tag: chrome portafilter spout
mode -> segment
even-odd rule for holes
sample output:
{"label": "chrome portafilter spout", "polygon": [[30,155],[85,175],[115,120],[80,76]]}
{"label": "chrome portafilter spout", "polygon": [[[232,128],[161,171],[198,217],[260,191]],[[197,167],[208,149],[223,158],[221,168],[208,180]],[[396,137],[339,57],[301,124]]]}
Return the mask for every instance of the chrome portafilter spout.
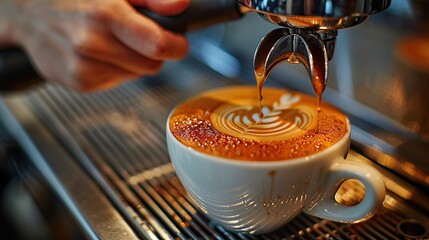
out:
{"label": "chrome portafilter spout", "polygon": [[[310,30],[305,30],[290,28],[278,28],[267,34],[260,42],[256,50],[254,57],[254,69],[258,87],[261,91],[263,84],[273,69],[280,63],[285,62],[296,64],[302,63],[307,70],[313,85],[314,90],[318,96],[321,96],[325,88],[328,70],[328,61],[332,55],[334,43],[330,42],[327,46],[317,33]],[[332,51],[326,50],[332,46]],[[332,32],[334,35],[336,32]]]}
{"label": "chrome portafilter spout", "polygon": [[282,28],[276,29],[267,34],[260,42],[255,52],[254,59],[254,67],[255,75],[260,91],[264,82],[273,69],[279,64],[283,62],[294,63],[302,63],[307,70],[313,85],[314,90],[320,99],[325,88],[328,70],[328,61],[332,58],[338,29],[348,28],[362,23],[370,15],[379,12],[387,8],[390,4],[392,0],[238,0],[241,6],[241,12],[249,11],[259,13],[262,18],[274,24],[281,26]]}

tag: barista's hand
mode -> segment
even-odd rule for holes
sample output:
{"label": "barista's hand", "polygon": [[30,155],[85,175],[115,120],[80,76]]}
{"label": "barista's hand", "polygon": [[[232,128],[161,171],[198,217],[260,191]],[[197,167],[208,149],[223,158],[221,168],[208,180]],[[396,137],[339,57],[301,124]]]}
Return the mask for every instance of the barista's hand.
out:
{"label": "barista's hand", "polygon": [[175,15],[186,9],[190,0],[26,0],[0,0],[0,9],[9,9],[9,23],[8,28],[10,40],[24,47],[42,75],[48,79],[53,80],[72,88],[86,91],[108,88],[116,85],[124,80],[134,79],[140,76],[158,73],[164,60],[174,60],[182,58],[186,55],[188,48],[187,40],[181,35],[175,34],[162,28],[158,24],[136,12],[130,4],[144,6],[162,15]]}

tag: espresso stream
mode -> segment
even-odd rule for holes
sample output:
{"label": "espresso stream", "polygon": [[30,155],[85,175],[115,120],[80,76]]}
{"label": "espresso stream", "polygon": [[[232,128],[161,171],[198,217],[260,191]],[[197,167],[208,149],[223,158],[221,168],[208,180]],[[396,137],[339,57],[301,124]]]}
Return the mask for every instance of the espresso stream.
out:
{"label": "espresso stream", "polygon": [[[317,97],[317,112],[319,116],[321,110],[322,96],[324,91],[326,87],[326,83],[324,73],[321,69],[324,69],[324,59],[314,59],[313,63],[314,65],[313,71],[313,75],[311,80],[314,91]],[[263,96],[262,89],[263,91],[263,86],[269,74],[267,74],[266,69],[262,67],[254,68],[255,75],[258,91],[258,98],[260,102],[260,116],[263,117],[262,106]],[[296,64],[301,62],[296,57],[297,54],[292,53],[287,59],[288,62]],[[319,126],[318,123],[316,126],[316,132]]]}
{"label": "espresso stream", "polygon": [[[218,89],[204,93],[179,105],[172,114],[169,123],[170,130],[177,139],[187,146],[199,151],[212,155],[239,160],[268,161],[285,160],[310,155],[327,148],[341,139],[346,132],[347,128],[345,116],[330,105],[323,104],[323,110],[319,115],[315,107],[317,100],[304,94],[275,88],[264,87],[264,104],[260,109],[260,102],[258,98],[258,92],[254,87],[246,86],[237,86]],[[316,129],[319,121],[319,128]]]}

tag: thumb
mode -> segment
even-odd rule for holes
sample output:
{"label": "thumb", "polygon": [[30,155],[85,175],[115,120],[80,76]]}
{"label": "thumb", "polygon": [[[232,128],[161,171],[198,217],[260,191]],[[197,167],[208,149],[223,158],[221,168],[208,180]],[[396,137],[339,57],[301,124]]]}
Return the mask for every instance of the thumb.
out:
{"label": "thumb", "polygon": [[190,0],[128,0],[128,2],[132,5],[137,6],[146,7],[155,12],[162,15],[176,15],[181,13],[185,10],[186,10],[190,3]]}

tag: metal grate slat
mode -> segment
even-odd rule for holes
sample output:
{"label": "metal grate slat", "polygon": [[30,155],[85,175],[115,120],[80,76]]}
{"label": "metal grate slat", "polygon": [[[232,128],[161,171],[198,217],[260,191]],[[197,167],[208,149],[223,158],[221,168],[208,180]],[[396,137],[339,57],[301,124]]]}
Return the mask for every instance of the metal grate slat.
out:
{"label": "metal grate slat", "polygon": [[328,228],[327,228],[325,224],[320,224],[322,223],[320,219],[312,216],[306,215],[302,215],[302,218],[304,218],[308,221],[307,226],[312,226],[313,229],[319,234],[319,238],[324,239],[342,239],[338,237],[335,237],[335,231],[336,230],[332,231]]}
{"label": "metal grate slat", "polygon": [[[169,217],[175,216],[169,208],[166,214],[165,213],[166,204],[164,203],[159,206],[159,199],[160,198],[155,198],[154,202],[153,197],[152,193],[156,192],[151,189],[147,192],[143,190],[140,186],[134,184],[130,186],[130,187],[141,200],[140,201],[145,203],[168,228],[175,234],[182,239],[187,239],[185,237],[171,220],[173,219]],[[106,154],[102,156],[106,159],[112,158],[110,160],[113,167],[118,168],[121,167],[114,163],[114,159],[118,159],[116,158],[121,156],[112,151],[106,150]],[[132,176],[124,170],[118,172],[122,179],[128,179]],[[100,137],[100,135],[94,135],[89,138],[94,141]],[[180,225],[183,221],[180,219],[176,218],[175,220],[179,222]],[[98,145],[97,142],[93,144]],[[158,202],[155,202],[157,199]]]}
{"label": "metal grate slat", "polygon": [[305,227],[307,232],[307,233],[311,234],[314,237],[318,239],[327,239],[324,235],[319,229],[315,228],[313,223],[310,220],[307,215],[301,214],[301,215],[296,218],[296,219],[302,223],[304,229]]}
{"label": "metal grate slat", "polygon": [[[123,181],[116,177],[116,174],[114,174],[112,169],[106,165],[103,161],[99,161],[95,156],[92,160],[97,163],[99,168],[108,179],[113,183],[114,188],[117,192],[114,197],[119,197],[120,202],[125,205],[125,209],[128,210],[132,207],[126,203],[136,206],[140,204],[139,200],[133,196]],[[64,123],[68,123],[70,116],[64,116],[56,101],[53,101],[52,96],[46,97],[47,92],[41,92],[39,98],[30,99],[32,103],[36,103],[43,98],[45,101],[37,106],[44,108],[43,107],[46,105],[50,106],[49,111],[45,111],[46,115],[40,116],[42,117],[47,116],[52,110],[58,113],[57,117]],[[141,226],[141,228],[137,228],[137,232],[149,239],[159,239],[153,237],[159,234],[163,235],[164,228],[155,228],[154,230],[146,223],[151,221],[154,218],[148,217],[143,220],[137,217],[137,225]],[[134,211],[128,212],[129,214],[124,213],[127,219],[136,219],[136,215]],[[140,209],[136,212],[138,212],[144,216],[146,215],[144,209]],[[47,121],[51,126],[55,126],[56,121],[52,122]],[[91,155],[91,150],[86,153]],[[166,235],[164,239],[169,239]],[[156,224],[151,225],[156,226]],[[144,223],[144,225],[140,224]]]}
{"label": "metal grate slat", "polygon": [[[161,238],[166,239],[174,239],[165,231],[165,227],[158,223],[157,218],[149,213],[146,209],[142,207],[142,201],[138,199],[126,185],[124,185],[124,178],[128,178],[128,174],[119,167],[116,161],[109,161],[115,165],[104,170],[110,169],[114,169],[119,170],[119,174],[123,176],[122,180],[116,174],[112,174],[108,175],[113,182],[117,187],[120,187],[121,191],[124,195],[128,201],[131,201],[133,207],[148,220],[152,226],[156,229],[158,234],[160,234]],[[73,107],[75,103],[80,103],[74,100],[77,100],[73,98],[68,106]],[[81,109],[86,109],[81,107],[84,106],[84,104],[79,107],[75,107],[74,111],[78,112]],[[96,158],[97,152],[96,154],[93,150],[89,150],[90,153],[92,153],[92,157]],[[67,99],[63,94],[63,98],[57,100]],[[103,158],[105,161],[111,157],[109,156],[107,158]],[[94,141],[95,144],[99,144],[99,141]],[[93,127],[89,129],[97,129]],[[100,145],[100,147],[106,147],[101,145]],[[169,217],[164,217],[167,219]]]}

